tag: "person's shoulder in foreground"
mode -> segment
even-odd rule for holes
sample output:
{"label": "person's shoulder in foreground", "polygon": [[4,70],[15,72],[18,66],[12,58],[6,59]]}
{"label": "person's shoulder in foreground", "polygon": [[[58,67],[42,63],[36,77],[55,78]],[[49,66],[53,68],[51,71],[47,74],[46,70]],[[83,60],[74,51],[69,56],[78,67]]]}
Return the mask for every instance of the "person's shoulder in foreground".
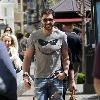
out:
{"label": "person's shoulder in foreground", "polygon": [[93,76],[96,78],[100,79],[100,42],[98,42],[95,53],[95,58],[94,63]]}
{"label": "person's shoulder in foreground", "polygon": [[13,66],[8,54],[6,47],[7,46],[3,45],[5,44],[0,41],[0,100],[17,100],[17,96],[16,92],[17,88],[16,79],[16,74],[13,68]]}
{"label": "person's shoulder in foreground", "polygon": [[98,42],[97,47],[95,53],[94,67],[93,72],[93,76],[94,84],[94,88],[97,94],[100,95],[100,42]]}

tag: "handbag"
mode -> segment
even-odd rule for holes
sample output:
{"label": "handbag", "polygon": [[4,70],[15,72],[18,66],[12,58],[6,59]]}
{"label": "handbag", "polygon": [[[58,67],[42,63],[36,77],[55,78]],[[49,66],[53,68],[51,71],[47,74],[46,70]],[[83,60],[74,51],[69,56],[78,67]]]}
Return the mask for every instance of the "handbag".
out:
{"label": "handbag", "polygon": [[[17,73],[17,96],[20,96],[27,91],[31,89],[30,88],[26,88],[24,83],[23,76],[23,70],[21,70],[21,71]],[[29,76],[30,82],[32,86],[34,83],[33,79]]]}

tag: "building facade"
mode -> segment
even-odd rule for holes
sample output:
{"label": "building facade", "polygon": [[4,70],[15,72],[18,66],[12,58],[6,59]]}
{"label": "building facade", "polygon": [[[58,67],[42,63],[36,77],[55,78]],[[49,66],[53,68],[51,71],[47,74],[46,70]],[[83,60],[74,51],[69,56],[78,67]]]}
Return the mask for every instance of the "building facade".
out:
{"label": "building facade", "polygon": [[11,27],[13,31],[13,34],[15,30],[14,23],[14,10],[17,6],[17,1],[15,0],[1,0],[0,3],[0,20],[2,20],[2,23]]}

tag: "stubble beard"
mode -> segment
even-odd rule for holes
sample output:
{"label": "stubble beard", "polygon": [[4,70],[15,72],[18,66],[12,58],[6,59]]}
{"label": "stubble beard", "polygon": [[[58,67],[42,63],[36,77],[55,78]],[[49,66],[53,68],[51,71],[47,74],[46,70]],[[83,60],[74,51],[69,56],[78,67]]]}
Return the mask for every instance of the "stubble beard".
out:
{"label": "stubble beard", "polygon": [[44,28],[44,29],[48,31],[52,30],[53,26],[52,24],[48,24],[46,25],[45,23]]}

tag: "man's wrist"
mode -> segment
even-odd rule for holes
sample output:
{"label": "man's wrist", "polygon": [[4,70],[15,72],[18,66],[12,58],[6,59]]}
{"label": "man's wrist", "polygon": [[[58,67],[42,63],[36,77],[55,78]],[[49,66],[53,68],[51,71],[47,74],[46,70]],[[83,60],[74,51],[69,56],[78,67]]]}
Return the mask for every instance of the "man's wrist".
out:
{"label": "man's wrist", "polygon": [[24,72],[23,75],[23,79],[25,77],[29,77],[29,73],[28,72]]}

